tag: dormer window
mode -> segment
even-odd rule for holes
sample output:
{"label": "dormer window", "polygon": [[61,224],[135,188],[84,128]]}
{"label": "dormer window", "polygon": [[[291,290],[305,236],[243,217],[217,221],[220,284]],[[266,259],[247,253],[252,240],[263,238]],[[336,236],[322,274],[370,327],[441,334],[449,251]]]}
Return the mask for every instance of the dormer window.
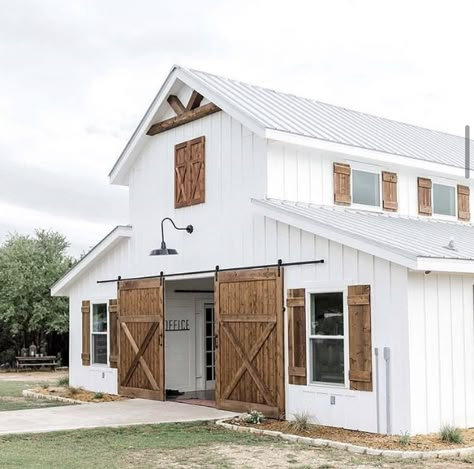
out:
{"label": "dormer window", "polygon": [[352,170],[352,203],[357,204],[371,206],[380,207],[380,173],[357,170]]}
{"label": "dormer window", "polygon": [[433,214],[441,215],[446,216],[456,216],[456,190],[455,186],[451,186],[442,184],[433,183]]}

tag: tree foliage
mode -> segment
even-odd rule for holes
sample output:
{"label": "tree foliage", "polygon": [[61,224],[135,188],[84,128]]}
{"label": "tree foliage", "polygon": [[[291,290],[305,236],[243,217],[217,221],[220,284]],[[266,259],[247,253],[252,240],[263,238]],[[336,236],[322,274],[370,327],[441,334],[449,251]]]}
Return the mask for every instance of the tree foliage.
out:
{"label": "tree foliage", "polygon": [[63,298],[51,297],[50,288],[73,264],[73,259],[66,254],[69,244],[64,236],[57,232],[41,230],[37,230],[34,236],[28,236],[17,234],[11,235],[0,248],[0,324],[9,337],[14,340],[17,350],[23,346],[28,347],[33,341],[38,345],[50,334],[63,334],[68,332],[68,306],[67,299]]}

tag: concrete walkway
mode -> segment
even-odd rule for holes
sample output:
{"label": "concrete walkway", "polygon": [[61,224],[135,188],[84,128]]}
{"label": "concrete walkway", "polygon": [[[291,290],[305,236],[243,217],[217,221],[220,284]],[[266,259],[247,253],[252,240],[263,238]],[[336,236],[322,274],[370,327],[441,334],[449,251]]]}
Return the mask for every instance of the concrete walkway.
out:
{"label": "concrete walkway", "polygon": [[11,411],[0,412],[0,434],[34,433],[97,427],[114,427],[131,425],[208,420],[214,420],[233,417],[237,414],[207,407],[171,402],[166,402],[138,399],[92,404],[85,404],[61,407],[54,407],[39,409]]}

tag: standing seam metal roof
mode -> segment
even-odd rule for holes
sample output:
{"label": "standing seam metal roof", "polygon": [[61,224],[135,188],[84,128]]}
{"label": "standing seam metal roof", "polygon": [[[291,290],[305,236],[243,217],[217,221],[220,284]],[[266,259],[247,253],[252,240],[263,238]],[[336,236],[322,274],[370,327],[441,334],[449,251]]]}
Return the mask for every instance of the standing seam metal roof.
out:
{"label": "standing seam metal roof", "polygon": [[[377,151],[463,168],[465,161],[465,141],[463,137],[415,126],[321,102],[257,86],[195,70],[184,69],[227,99],[235,106],[266,128]],[[471,153],[474,154],[474,141],[471,140]]]}
{"label": "standing seam metal roof", "polygon": [[[451,259],[474,260],[474,226],[455,222],[438,221],[377,212],[365,211],[339,207],[316,205],[272,199],[265,199],[257,202],[268,208],[276,208],[291,214],[299,216],[347,234],[349,236],[354,236],[407,254],[413,257],[421,257]],[[454,240],[455,251],[447,248],[450,238]]]}

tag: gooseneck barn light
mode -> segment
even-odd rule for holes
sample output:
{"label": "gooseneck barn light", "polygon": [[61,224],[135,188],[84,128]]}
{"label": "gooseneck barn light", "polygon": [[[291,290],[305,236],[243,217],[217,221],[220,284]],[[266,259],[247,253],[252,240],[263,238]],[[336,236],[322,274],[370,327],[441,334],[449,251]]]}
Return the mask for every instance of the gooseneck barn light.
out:
{"label": "gooseneck barn light", "polygon": [[185,231],[190,234],[193,232],[193,225],[188,225],[185,227],[177,227],[173,220],[168,217],[164,217],[161,222],[161,238],[162,236],[161,246],[159,249],[155,249],[150,252],[150,256],[163,255],[173,255],[178,254],[177,249],[167,248],[166,243],[164,239],[164,229],[163,225],[166,220],[170,221],[173,226],[176,230]]}

